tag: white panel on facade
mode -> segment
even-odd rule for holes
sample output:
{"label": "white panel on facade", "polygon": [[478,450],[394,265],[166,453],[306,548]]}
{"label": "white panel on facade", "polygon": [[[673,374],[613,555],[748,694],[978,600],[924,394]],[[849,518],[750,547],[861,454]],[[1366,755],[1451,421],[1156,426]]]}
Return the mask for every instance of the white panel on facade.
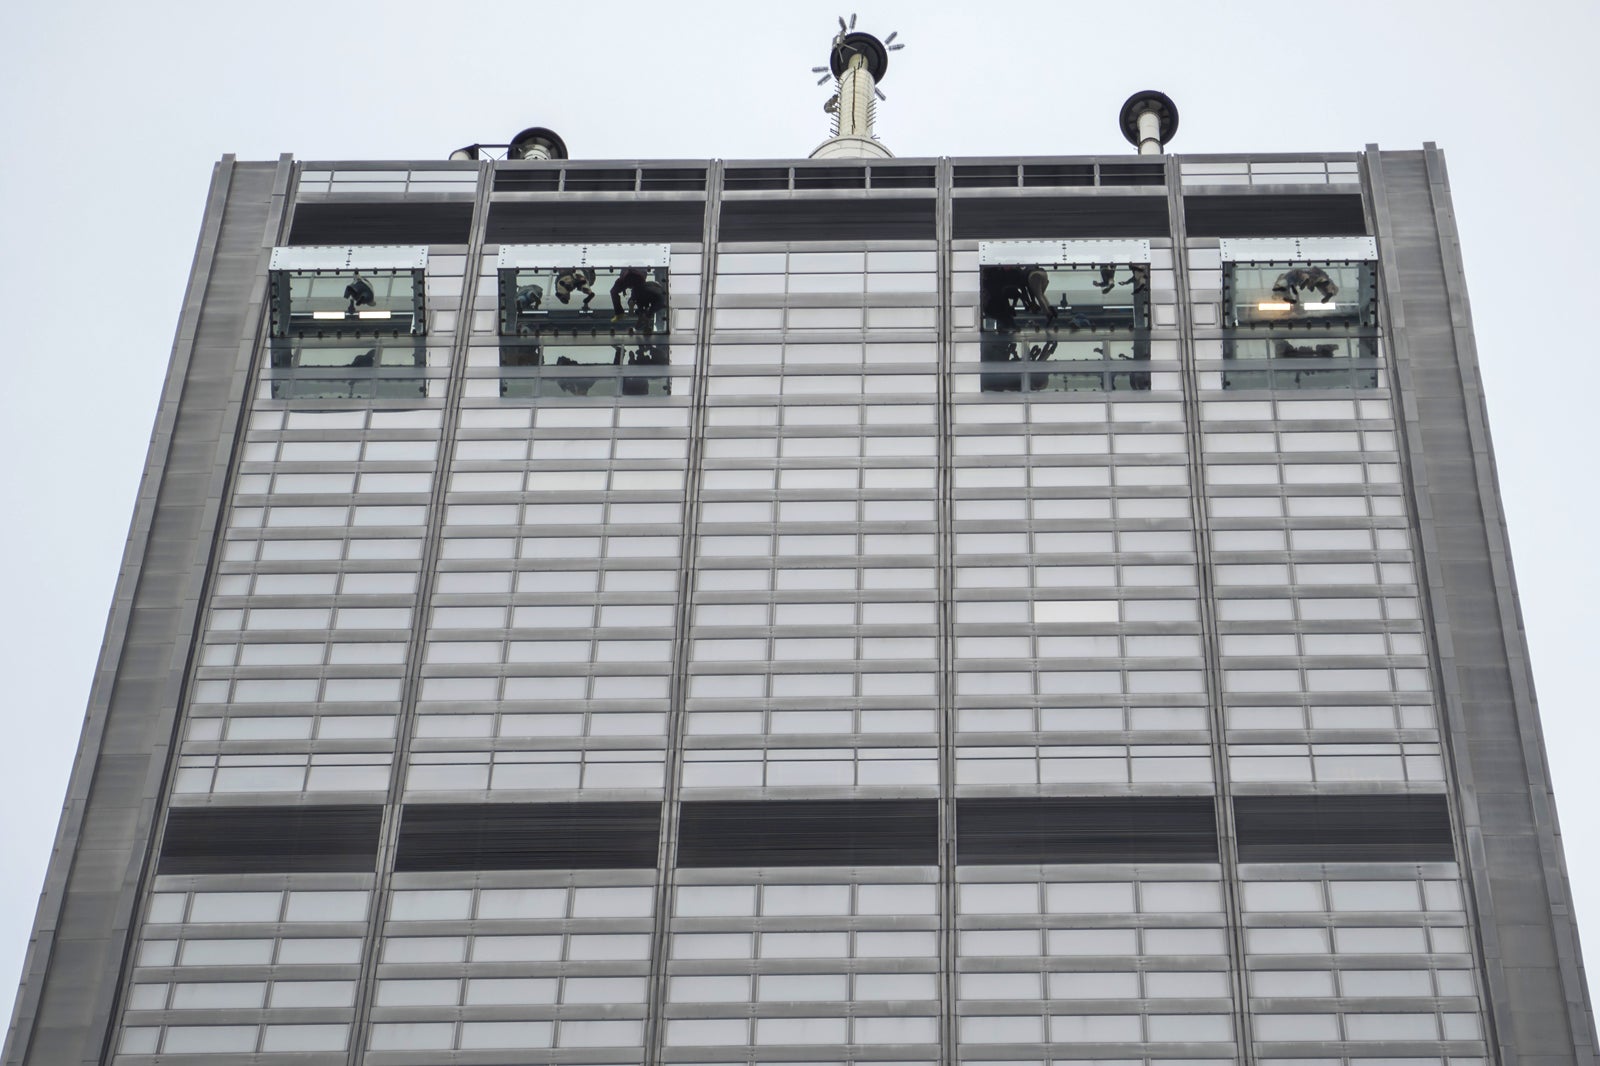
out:
{"label": "white panel on facade", "polygon": [[270,264],[271,270],[410,270],[426,268],[428,251],[426,246],[318,246],[314,247],[278,247],[273,249]]}
{"label": "white panel on facade", "polygon": [[1150,241],[1143,239],[1121,240],[992,241],[980,241],[979,259],[980,265],[1000,265],[1030,263],[1045,265],[1091,265],[1113,263],[1148,263],[1150,259]]}
{"label": "white panel on facade", "polygon": [[1309,260],[1345,260],[1350,261],[1373,260],[1377,258],[1375,238],[1367,237],[1315,237],[1224,239],[1220,241],[1221,257],[1224,262],[1275,262]]}
{"label": "white panel on facade", "polygon": [[666,267],[670,265],[670,244],[542,244],[538,245],[502,245],[498,257],[498,269],[544,268],[561,269],[578,266],[612,267],[643,266]]}

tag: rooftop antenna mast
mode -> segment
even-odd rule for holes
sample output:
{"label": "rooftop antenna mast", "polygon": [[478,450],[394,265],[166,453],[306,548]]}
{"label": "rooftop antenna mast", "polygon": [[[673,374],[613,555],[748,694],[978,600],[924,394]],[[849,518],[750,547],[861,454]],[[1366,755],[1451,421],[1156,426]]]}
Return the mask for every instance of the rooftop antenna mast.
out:
{"label": "rooftop antenna mast", "polygon": [[892,158],[894,154],[878,141],[873,131],[876,101],[887,99],[878,86],[886,75],[889,53],[903,48],[905,43],[894,43],[898,33],[891,33],[882,41],[870,34],[855,29],[857,15],[853,14],[848,19],[839,18],[839,32],[833,37],[829,65],[812,68],[814,73],[821,73],[817,85],[835,80],[835,95],[824,106],[824,110],[833,117],[831,137],[812,152],[810,158]]}

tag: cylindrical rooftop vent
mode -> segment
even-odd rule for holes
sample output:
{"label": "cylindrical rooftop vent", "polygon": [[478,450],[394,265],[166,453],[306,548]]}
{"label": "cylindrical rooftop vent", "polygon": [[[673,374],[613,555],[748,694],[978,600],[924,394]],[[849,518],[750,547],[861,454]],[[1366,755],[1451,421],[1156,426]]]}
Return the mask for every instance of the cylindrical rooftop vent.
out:
{"label": "cylindrical rooftop vent", "polygon": [[547,128],[533,127],[524,130],[516,135],[508,144],[507,159],[526,159],[530,160],[549,159],[565,160],[569,157],[567,148],[560,136]]}
{"label": "cylindrical rooftop vent", "polygon": [[1121,108],[1119,123],[1124,136],[1143,155],[1162,154],[1163,147],[1175,136],[1179,120],[1177,107],[1169,97],[1159,91],[1147,90],[1131,95]]}

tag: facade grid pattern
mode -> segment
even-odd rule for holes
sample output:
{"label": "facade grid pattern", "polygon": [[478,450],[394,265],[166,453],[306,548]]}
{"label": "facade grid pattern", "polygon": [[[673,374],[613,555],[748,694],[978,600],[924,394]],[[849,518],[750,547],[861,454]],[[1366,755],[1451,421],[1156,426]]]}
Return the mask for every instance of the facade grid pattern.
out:
{"label": "facade grid pattern", "polygon": [[[416,364],[308,388],[269,351],[261,305],[243,330],[252,359],[226,482],[159,811],[209,817],[379,811],[370,869],[295,859],[295,842],[237,843],[235,868],[192,859],[175,817],[152,822],[103,1050],[81,1058],[126,1066],[195,1061],[335,1066],[866,1063],[1423,1064],[1504,1062],[1529,1023],[1521,972],[1507,972],[1461,775],[1472,740],[1447,728],[1454,696],[1428,572],[1432,505],[1420,498],[1396,321],[1382,318],[1372,382],[1232,378],[1223,200],[1240,200],[1238,236],[1325,237],[1328,213],[1284,211],[1263,235],[1278,186],[1322,183],[1325,202],[1374,199],[1368,156],[1167,160],[1161,189],[962,188],[941,159],[931,188],[891,181],[806,197],[799,163],[772,219],[757,192],[723,197],[721,163],[694,193],[624,191],[524,191],[495,179],[536,165],[303,164],[282,223],[261,233],[260,256],[283,244],[427,245]],[[649,390],[613,389],[507,352],[496,263],[503,244],[633,243],[661,238],[671,299]],[[1147,357],[1094,379],[1054,367],[997,390],[985,251],[992,240],[1142,240]],[[1249,828],[1254,813],[1293,800],[1321,813],[1289,838]],[[340,232],[326,209],[350,202],[390,213],[381,238]],[[6,1064],[41,1061],[26,1029],[37,991],[20,1001]],[[1442,838],[1414,830],[1400,802],[1446,813]],[[884,221],[830,223],[831,204],[867,202]],[[1396,270],[1381,266],[1377,299],[1386,316],[1404,294]],[[448,242],[434,236],[471,195],[471,220]],[[630,374],[621,342],[594,382]],[[573,343],[606,345],[603,310]],[[579,831],[599,816],[634,819],[626,829]],[[1583,1017],[1563,1061],[1584,1062]],[[1196,200],[1207,200],[1204,228],[1183,223]],[[423,839],[424,816],[460,831]]]}

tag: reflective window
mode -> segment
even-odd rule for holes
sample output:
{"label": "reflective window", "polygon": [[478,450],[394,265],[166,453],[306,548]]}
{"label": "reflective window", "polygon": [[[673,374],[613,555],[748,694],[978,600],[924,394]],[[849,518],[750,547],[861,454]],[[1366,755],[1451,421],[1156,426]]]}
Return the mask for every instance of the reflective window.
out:
{"label": "reflective window", "polygon": [[671,346],[642,336],[614,338],[609,342],[588,336],[575,341],[507,342],[500,347],[501,382],[500,395],[508,397],[670,396],[672,382],[665,368],[671,364]]}
{"label": "reflective window", "polygon": [[669,307],[669,281],[665,267],[630,266],[573,266],[556,268],[501,268],[500,273],[500,331],[503,336],[556,336],[563,332],[592,334],[598,331],[614,336],[633,334],[647,335],[666,331]]}
{"label": "reflective window", "polygon": [[1223,388],[1375,388],[1379,386],[1375,271],[1372,262],[1305,262],[1223,263],[1224,325],[1223,359],[1232,363],[1223,372]]}
{"label": "reflective window", "polygon": [[1020,264],[984,266],[980,273],[980,303],[983,334],[979,359],[986,364],[1017,364],[1003,373],[987,367],[981,377],[982,392],[1149,390],[1149,371],[1118,364],[1149,361],[1150,276],[1147,264],[1062,265]]}
{"label": "reflective window", "polygon": [[271,306],[271,336],[275,339],[319,339],[397,337],[425,332],[423,269],[371,269],[347,268],[277,270],[270,273],[269,294]]}
{"label": "reflective window", "polygon": [[310,338],[274,339],[269,346],[270,367],[266,374],[272,399],[414,398],[427,395],[426,350],[420,338],[405,336],[369,335],[341,335],[327,339]]}

